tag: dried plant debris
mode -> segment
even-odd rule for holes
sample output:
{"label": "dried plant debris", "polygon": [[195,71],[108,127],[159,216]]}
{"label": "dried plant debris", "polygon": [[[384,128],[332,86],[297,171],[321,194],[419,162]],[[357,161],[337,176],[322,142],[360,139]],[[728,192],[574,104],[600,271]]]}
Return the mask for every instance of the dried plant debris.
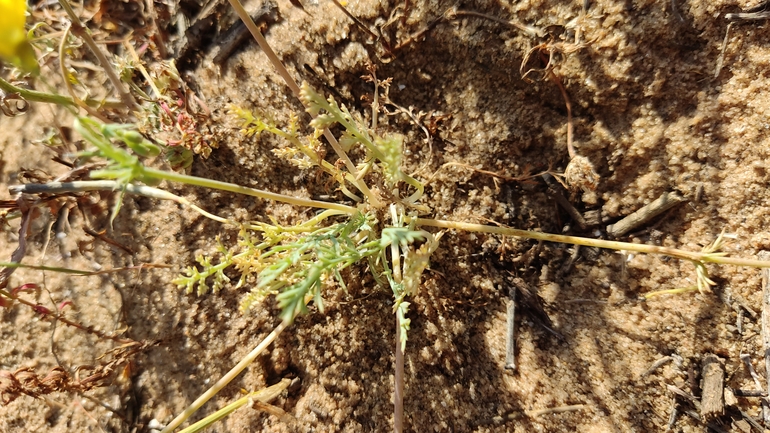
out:
{"label": "dried plant debris", "polygon": [[702,360],[702,382],[701,387],[702,391],[701,406],[700,414],[704,420],[710,421],[723,415],[724,411],[725,401],[723,392],[725,375],[724,368],[720,359],[716,355],[710,354]]}
{"label": "dried plant debris", "polygon": [[112,349],[101,357],[109,356],[110,360],[95,366],[82,366],[75,368],[73,373],[60,366],[54,367],[46,375],[36,374],[33,368],[26,367],[11,371],[0,370],[0,400],[6,405],[23,395],[39,398],[55,392],[63,392],[82,393],[93,389],[110,385],[116,374],[126,367],[136,355],[157,344],[157,342],[135,342]]}
{"label": "dried plant debris", "polygon": [[754,7],[739,13],[731,13],[725,14],[725,19],[731,22],[752,21],[766,20],[770,18],[770,1],[764,1],[764,2]]}

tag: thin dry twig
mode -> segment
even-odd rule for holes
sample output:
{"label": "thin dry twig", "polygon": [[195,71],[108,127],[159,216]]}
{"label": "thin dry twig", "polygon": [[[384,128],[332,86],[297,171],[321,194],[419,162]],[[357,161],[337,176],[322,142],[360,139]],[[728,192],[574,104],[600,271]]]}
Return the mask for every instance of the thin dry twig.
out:
{"label": "thin dry twig", "polygon": [[60,72],[64,80],[65,86],[75,104],[87,112],[91,116],[97,118],[103,122],[108,122],[111,121],[96,110],[90,107],[81,99],[76,94],[72,84],[71,75],[68,70],[66,64],[67,41],[73,25],[71,21],[65,28],[59,47],[59,60]]}
{"label": "thin dry twig", "polygon": [[538,38],[543,38],[545,35],[545,31],[537,27],[529,25],[513,20],[509,21],[475,11],[461,10],[456,7],[449,7],[444,12],[421,29],[413,33],[405,40],[398,43],[392,50],[388,49],[389,54],[393,54],[404,48],[425,35],[443,21],[452,21],[456,20],[460,17],[474,17],[484,19],[510,27],[517,29],[529,37]]}
{"label": "thin dry twig", "polygon": [[[390,79],[389,79],[378,84],[372,68],[371,78],[375,83],[375,93],[374,91],[375,102],[378,95],[378,88],[383,87],[382,100],[383,109],[385,109],[385,105],[390,105],[396,108],[396,110],[406,116],[417,126],[422,130],[426,137],[426,142],[428,145],[428,157],[422,165],[416,171],[410,174],[413,176],[421,172],[429,166],[432,161],[433,155],[433,139],[429,130],[420,120],[426,115],[424,112],[414,113],[413,107],[406,108],[399,105],[390,100],[389,95],[389,91]],[[394,114],[386,111],[386,114],[390,115]]]}
{"label": "thin dry twig", "polygon": [[395,370],[394,403],[394,433],[403,433],[404,409],[403,403],[404,387],[404,355],[401,342],[401,324],[396,317],[396,335]]}
{"label": "thin dry twig", "polygon": [[164,59],[168,57],[168,51],[166,47],[162,32],[157,24],[158,14],[154,7],[154,0],[146,0],[145,3],[147,8],[150,25],[154,33],[154,37],[153,39],[158,50],[159,56]]}
{"label": "thin dry twig", "polygon": [[742,397],[767,397],[769,392],[762,390],[754,390],[736,389],[731,390],[735,396]]}
{"label": "thin dry twig", "polygon": [[[19,197],[16,201],[16,205],[22,214],[22,218],[19,230],[19,244],[12,254],[10,262],[13,263],[20,263],[26,253],[26,237],[32,219],[31,216],[31,207],[24,198]],[[6,267],[0,271],[0,289],[7,287],[9,276],[15,271],[16,267]]]}
{"label": "thin dry twig", "polygon": [[676,396],[672,396],[671,410],[668,421],[667,426],[667,431],[673,430],[678,414],[678,404]]}
{"label": "thin dry twig", "polygon": [[84,226],[83,229],[85,233],[92,237],[122,250],[128,254],[133,255],[135,254],[133,250],[117,241],[106,235],[106,230],[98,231],[92,229],[88,227]]}
{"label": "thin dry twig", "polygon": [[511,20],[509,21],[478,12],[473,11],[461,10],[454,8],[447,12],[446,17],[451,20],[457,19],[457,17],[468,16],[482,18],[491,21],[517,29],[530,37],[543,38],[545,35],[545,31],[537,27],[521,23],[515,20]]}
{"label": "thin dry twig", "polygon": [[[749,354],[741,353],[740,358],[744,363],[747,369],[755,383],[758,389],[758,390],[762,390],[763,387],[759,376],[754,368]],[[765,421],[765,425],[769,425],[768,420],[770,417],[770,403],[766,397],[761,399],[762,404],[763,420]]]}
{"label": "thin dry twig", "polygon": [[725,14],[725,19],[730,22],[749,21],[757,21],[770,19],[770,1],[766,1],[754,7],[742,12]]}
{"label": "thin dry twig", "polygon": [[654,362],[640,377],[643,378],[651,374],[656,370],[671,361],[675,361],[679,364],[681,364],[681,358],[677,355],[673,355],[669,356],[666,356],[659,359]]}
{"label": "thin dry twig", "polygon": [[743,319],[746,312],[753,319],[757,318],[758,314],[744,298],[738,294],[725,291],[722,297],[723,301],[733,309],[736,313],[736,328],[741,336],[743,333]]}
{"label": "thin dry twig", "polygon": [[448,167],[457,167],[467,169],[482,174],[487,175],[510,182],[521,182],[533,179],[540,176],[551,173],[549,170],[534,174],[530,174],[526,173],[528,168],[526,166],[524,170],[526,174],[519,176],[509,176],[487,170],[480,169],[464,163],[456,162],[447,162],[437,169],[424,183],[425,186],[429,185],[436,177],[440,171]]}
{"label": "thin dry twig", "polygon": [[[556,53],[571,54],[589,45],[588,43],[578,42],[573,43],[569,42],[556,42],[550,41],[541,43],[530,49],[524,57],[520,66],[520,74],[523,79],[532,82],[527,78],[530,73],[539,71],[545,73],[547,73],[555,67],[554,60]],[[540,54],[544,52],[548,54],[548,59],[544,68],[534,68],[526,69],[530,59],[533,54]]]}
{"label": "thin dry twig", "polygon": [[[763,288],[762,297],[761,332],[763,346],[762,347],[766,373],[766,385],[765,389],[770,395],[770,270],[762,269],[762,284]],[[770,406],[767,398],[763,398],[763,402],[765,426],[770,426],[770,409],[765,406]],[[770,259],[770,252],[762,251],[758,254],[758,258],[765,260]]]}
{"label": "thin dry twig", "polygon": [[[97,336],[99,338],[112,340],[122,344],[131,344],[136,343],[136,341],[100,331],[90,326],[86,326],[65,317],[61,311],[55,311],[36,303],[27,300],[11,292],[0,289],[0,302],[4,299],[11,299],[27,306],[31,308],[43,318],[54,323],[59,321],[67,325]],[[61,304],[65,305],[68,301]]]}
{"label": "thin dry twig", "polygon": [[733,24],[732,22],[728,24],[726,29],[725,34],[719,56],[718,55],[717,64],[715,69],[714,78],[717,79],[723,67],[726,50],[727,44],[728,44],[729,36]]}
{"label": "thin dry twig", "polygon": [[638,227],[645,225],[654,218],[684,201],[682,197],[675,192],[664,192],[659,198],[648,204],[614,224],[607,226],[607,233],[611,236],[615,238],[622,236]]}
{"label": "thin dry twig", "polygon": [[516,365],[515,352],[515,314],[516,288],[513,284],[509,284],[509,296],[507,308],[507,321],[506,344],[506,353],[505,368],[506,370],[515,371],[517,367]]}
{"label": "thin dry twig", "polygon": [[715,422],[705,422],[701,417],[699,413],[701,409],[701,403],[696,397],[673,385],[666,385],[667,389],[675,395],[683,398],[694,406],[696,410],[695,411],[689,410],[682,411],[699,422],[703,423],[709,428],[719,433],[728,433]]}
{"label": "thin dry twig", "polygon": [[380,39],[380,37],[372,31],[362,22],[345,8],[338,0],[332,0],[333,3],[347,16],[356,24],[356,26],[366,33],[376,41]]}

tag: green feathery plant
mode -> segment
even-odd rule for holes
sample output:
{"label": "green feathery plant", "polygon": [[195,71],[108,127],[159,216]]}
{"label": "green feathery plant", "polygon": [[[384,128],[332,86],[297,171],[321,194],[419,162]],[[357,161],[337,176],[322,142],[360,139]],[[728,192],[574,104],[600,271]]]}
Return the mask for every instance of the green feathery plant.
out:
{"label": "green feathery plant", "polygon": [[[237,286],[243,286],[255,275],[256,283],[240,304],[244,312],[269,295],[275,295],[284,325],[290,325],[311,300],[323,312],[322,288],[333,279],[344,289],[343,269],[366,259],[376,281],[387,281],[394,293],[398,335],[397,351],[402,353],[405,348],[409,326],[406,297],[417,292],[422,272],[428,266],[430,254],[437,249],[440,236],[416,228],[416,215],[406,216],[406,209],[425,210],[418,202],[423,193],[423,184],[401,171],[402,139],[398,136],[381,137],[370,131],[344,107],[340,107],[332,98],[325,99],[304,83],[300,96],[314,118],[310,125],[315,131],[304,138],[299,136],[295,118],[284,131],[244,110],[232,109],[242,119],[244,134],[271,132],[287,139],[291,147],[275,152],[300,167],[318,167],[334,179],[343,193],[350,197],[373,197],[370,188],[360,186],[363,178],[383,179],[382,190],[388,192],[389,212],[382,212],[382,200],[375,198],[377,205],[363,201],[358,207],[301,199],[150,168],[144,165],[137,156],[111,143],[118,140],[141,156],[157,156],[161,150],[125,125],[105,125],[89,118],[77,118],[75,128],[95,149],[84,152],[81,156],[101,156],[110,161],[109,167],[90,173],[93,178],[114,180],[114,187],[124,194],[129,186],[140,182],[152,187],[162,180],[179,181],[191,184],[240,192],[289,203],[328,209],[310,220],[290,227],[260,222],[240,225],[238,252],[231,252],[220,244],[217,259],[201,256],[195,258],[199,266],[192,266],[173,282],[188,292],[206,293],[210,289],[217,291],[230,281],[223,271],[232,266],[242,274]],[[338,123],[346,129],[339,141],[345,154],[357,145],[364,151],[363,161],[356,167],[359,177],[320,158],[321,143],[318,138],[324,130]],[[401,185],[407,185],[414,190],[408,197],[400,198]],[[385,227],[378,219],[378,214],[392,221]],[[346,182],[357,188],[358,194],[347,189]],[[119,209],[120,197],[113,211],[112,219]],[[424,242],[417,250],[411,247],[418,242]]]}

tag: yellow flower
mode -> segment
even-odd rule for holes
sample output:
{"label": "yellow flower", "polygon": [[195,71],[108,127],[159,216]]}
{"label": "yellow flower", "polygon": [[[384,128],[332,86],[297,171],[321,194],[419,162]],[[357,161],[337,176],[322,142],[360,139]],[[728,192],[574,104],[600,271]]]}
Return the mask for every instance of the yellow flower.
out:
{"label": "yellow flower", "polygon": [[25,21],[26,4],[25,0],[0,0],[0,56],[7,58],[15,57],[17,47],[26,40],[24,27]]}
{"label": "yellow flower", "polygon": [[26,4],[25,0],[0,0],[0,58],[7,60],[26,71],[35,73],[39,72],[39,66],[37,62],[34,50],[26,38],[25,23]]}

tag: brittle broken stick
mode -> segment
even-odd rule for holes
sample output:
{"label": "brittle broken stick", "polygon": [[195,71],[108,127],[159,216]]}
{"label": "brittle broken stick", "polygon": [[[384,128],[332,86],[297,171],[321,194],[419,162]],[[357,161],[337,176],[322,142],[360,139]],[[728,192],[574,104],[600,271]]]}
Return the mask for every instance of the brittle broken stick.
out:
{"label": "brittle broken stick", "polygon": [[738,13],[731,13],[725,14],[725,19],[731,22],[740,21],[754,21],[770,19],[770,0],[768,0],[746,11]]}

